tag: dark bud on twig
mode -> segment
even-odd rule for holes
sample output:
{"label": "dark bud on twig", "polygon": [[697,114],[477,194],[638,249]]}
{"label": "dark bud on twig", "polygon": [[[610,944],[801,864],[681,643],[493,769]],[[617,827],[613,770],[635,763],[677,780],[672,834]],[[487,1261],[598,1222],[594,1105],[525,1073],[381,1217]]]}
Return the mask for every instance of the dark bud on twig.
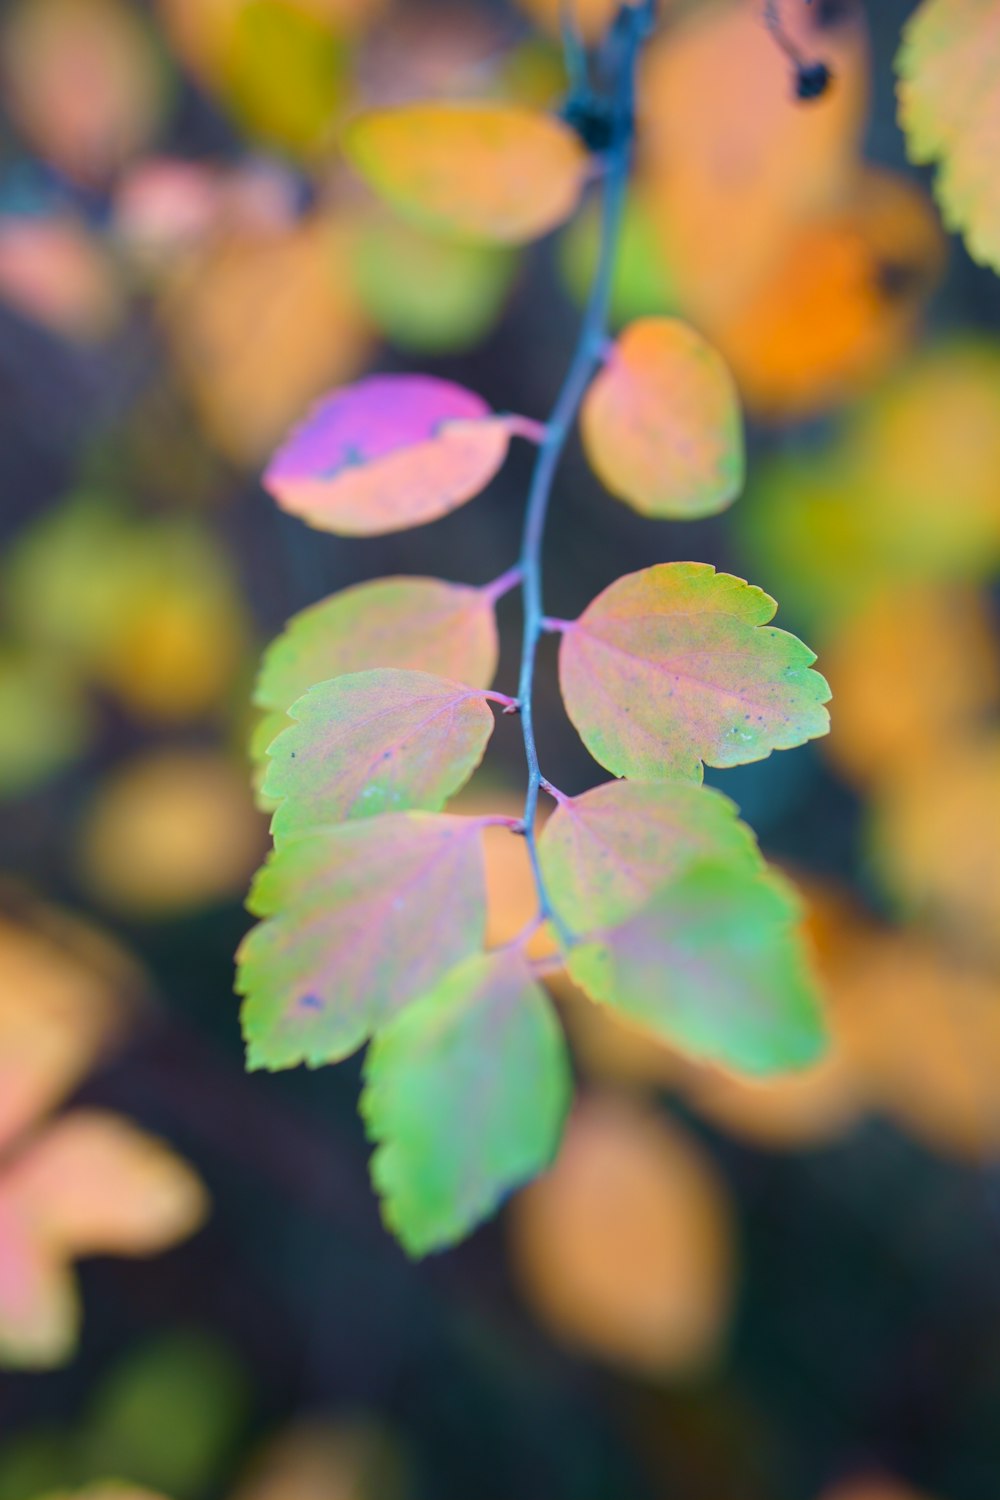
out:
{"label": "dark bud on twig", "polygon": [[832,74],[827,65],[821,62],[802,63],[796,68],[795,79],[795,95],[799,101],[810,102],[823,96],[828,90],[832,82]]}

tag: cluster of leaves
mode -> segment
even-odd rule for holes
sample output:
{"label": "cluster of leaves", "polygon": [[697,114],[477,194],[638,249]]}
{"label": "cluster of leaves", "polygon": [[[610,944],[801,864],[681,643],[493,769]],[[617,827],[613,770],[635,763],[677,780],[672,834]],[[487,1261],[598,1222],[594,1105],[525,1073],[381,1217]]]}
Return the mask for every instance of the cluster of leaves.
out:
{"label": "cluster of leaves", "polygon": [[[274,457],[264,482],[283,508],[321,529],[357,536],[431,521],[477,494],[498,470],[513,435],[539,444],[521,561],[480,590],[429,579],[386,579],[336,595],[296,618],[264,658],[257,699],[268,715],[256,745],[267,757],[261,795],[274,805],[273,849],[248,902],[260,922],[240,947],[238,982],[251,1067],[334,1063],[369,1041],[361,1110],[377,1147],[371,1169],[387,1222],[414,1255],[452,1243],[554,1158],[569,1101],[569,1069],[562,1035],[525,946],[539,924],[550,923],[561,963],[590,996],[694,1053],[756,1075],[805,1065],[822,1050],[824,1027],[796,927],[800,909],[788,885],[766,866],[730,801],[701,785],[703,767],[743,765],[827,732],[827,686],[802,642],[771,625],[776,603],[760,590],[700,562],[655,565],[610,584],[574,621],[539,620],[538,545],[552,471],[579,395],[584,449],[607,488],[644,515],[681,519],[715,513],[733,501],[743,480],[742,431],[734,387],[720,359],[694,330],[669,318],[643,318],[601,345],[606,275],[597,276],[583,347],[552,422],[495,414],[473,393],[425,376],[375,376],[326,396]],[[573,211],[591,167],[582,143],[562,120],[503,103],[409,105],[360,117],[348,134],[348,153],[364,177],[400,212],[465,238],[521,242],[541,235]],[[560,633],[559,680],[567,711],[595,760],[619,779],[572,798],[539,776],[530,718],[535,646],[542,627]],[[538,915],[518,940],[486,949],[482,831],[498,822],[528,841],[536,870]],[[522,715],[530,778],[525,818],[441,812],[479,765],[494,725],[491,703]],[[524,587],[526,644],[518,699],[490,689],[496,662],[494,604],[517,583]],[[614,202],[630,157],[624,137],[607,150],[606,258],[616,226]],[[540,787],[558,804],[536,845],[535,804]],[[641,30],[644,7],[623,7],[619,28]],[[273,739],[279,714],[293,721]]]}

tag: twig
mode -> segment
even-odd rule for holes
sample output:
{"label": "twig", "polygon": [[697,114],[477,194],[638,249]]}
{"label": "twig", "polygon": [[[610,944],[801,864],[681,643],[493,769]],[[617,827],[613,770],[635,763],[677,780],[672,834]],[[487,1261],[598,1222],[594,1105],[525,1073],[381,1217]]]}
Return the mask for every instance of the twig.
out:
{"label": "twig", "polygon": [[520,559],[524,613],[524,632],[518,693],[528,775],[523,824],[542,919],[551,920],[563,946],[571,945],[572,936],[554,909],[544,882],[537,851],[536,820],[539,791],[543,784],[534,732],[533,691],[538,642],[545,628],[541,576],[541,553],[553,480],[579,405],[595,370],[603,358],[608,336],[607,319],[614,259],[620,234],[634,138],[635,70],[642,43],[653,24],[653,5],[622,5],[615,27],[621,42],[620,66],[612,102],[614,136],[604,156],[606,168],[603,178],[601,232],[598,263],[573,357],[540,444],[529,491]]}

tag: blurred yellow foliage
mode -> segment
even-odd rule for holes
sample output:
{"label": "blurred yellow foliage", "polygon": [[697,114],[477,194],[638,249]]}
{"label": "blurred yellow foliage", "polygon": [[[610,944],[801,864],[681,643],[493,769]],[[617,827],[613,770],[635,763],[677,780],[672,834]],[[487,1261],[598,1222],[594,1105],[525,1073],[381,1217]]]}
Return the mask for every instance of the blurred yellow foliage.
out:
{"label": "blurred yellow foliage", "polygon": [[198,908],[239,894],[263,854],[265,841],[263,822],[255,812],[244,768],[213,751],[163,749],[130,760],[96,791],[79,832],[78,863],[83,881],[99,902],[129,916],[161,916]]}
{"label": "blurred yellow foliage", "polygon": [[871,836],[875,860],[886,885],[905,911],[937,924],[969,943],[970,947],[1000,957],[1000,796],[1000,734],[992,734],[943,746],[931,760],[903,767],[898,775],[888,779],[874,805]]}
{"label": "blurred yellow foliage", "polygon": [[716,1355],[728,1314],[733,1274],[730,1211],[726,1191],[711,1162],[693,1140],[651,1108],[609,1096],[584,1098],[570,1119],[557,1164],[513,1201],[509,1221],[512,1262],[524,1295],[542,1321],[561,1339],[613,1364],[652,1375],[697,1369]]}
{"label": "blurred yellow foliage", "polygon": [[823,649],[823,668],[833,690],[836,708],[824,749],[838,769],[862,787],[894,782],[907,764],[929,760],[946,750],[951,739],[1000,705],[1000,659],[995,638],[995,625],[981,597],[954,584],[890,583],[834,627]]}
{"label": "blurred yellow foliage", "polygon": [[22,534],[9,551],[4,565],[7,619],[17,637],[52,652],[101,688],[116,695],[137,718],[155,723],[176,724],[218,710],[225,702],[248,648],[247,621],[229,560],[208,532],[186,518],[160,517],[142,521],[114,503],[95,497],[75,497]]}

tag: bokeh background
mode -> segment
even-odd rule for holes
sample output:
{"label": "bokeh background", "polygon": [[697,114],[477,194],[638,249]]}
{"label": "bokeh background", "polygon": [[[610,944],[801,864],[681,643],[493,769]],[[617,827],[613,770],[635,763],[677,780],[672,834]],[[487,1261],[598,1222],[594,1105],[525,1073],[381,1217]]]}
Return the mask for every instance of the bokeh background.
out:
{"label": "bokeh background", "polygon": [[[516,557],[529,455],[518,450],[484,496],[430,528],[364,542],[326,537],[279,513],[256,480],[266,456],[315,394],[368,370],[426,369],[477,388],[496,408],[544,417],[560,384],[595,251],[594,214],[524,253],[469,248],[408,229],[375,203],[337,157],[338,127],[358,106],[441,94],[556,103],[566,85],[549,0],[154,0],[7,0],[0,31],[0,1500],[30,1500],[111,1476],[190,1500],[939,1500],[994,1500],[1000,1489],[1000,646],[994,587],[1000,558],[1000,282],[943,235],[926,179],[906,165],[892,83],[905,0],[783,0],[784,24],[804,54],[832,65],[833,89],[803,106],[755,0],[669,0],[643,76],[639,162],[615,288],[615,317],[679,310],[719,346],[735,372],[748,413],[749,488],[727,516],[684,526],[646,522],[602,493],[574,447],[560,474],[546,555],[548,610],[571,616],[616,575],[656,561],[696,557],[750,578],[780,599],[780,622],[812,643],[835,690],[831,739],[736,771],[713,774],[804,891],[834,1039],[828,1060],[800,1079],[744,1086],[613,1024],[557,983],[579,1070],[580,1099],[558,1167],[459,1250],[413,1266],[381,1228],[367,1178],[356,1060],[315,1074],[245,1075],[231,975],[248,879],[267,847],[246,750],[259,651],[297,610],[352,582],[400,571],[485,583]],[[562,714],[549,669],[538,704],[543,765],[571,793],[599,778]],[[520,844],[493,830],[493,932],[517,930],[529,899]],[[514,806],[522,773],[517,726],[504,721],[468,805]],[[501,689],[515,682],[517,609],[506,600]],[[595,37],[612,7],[589,0],[579,17]]]}

